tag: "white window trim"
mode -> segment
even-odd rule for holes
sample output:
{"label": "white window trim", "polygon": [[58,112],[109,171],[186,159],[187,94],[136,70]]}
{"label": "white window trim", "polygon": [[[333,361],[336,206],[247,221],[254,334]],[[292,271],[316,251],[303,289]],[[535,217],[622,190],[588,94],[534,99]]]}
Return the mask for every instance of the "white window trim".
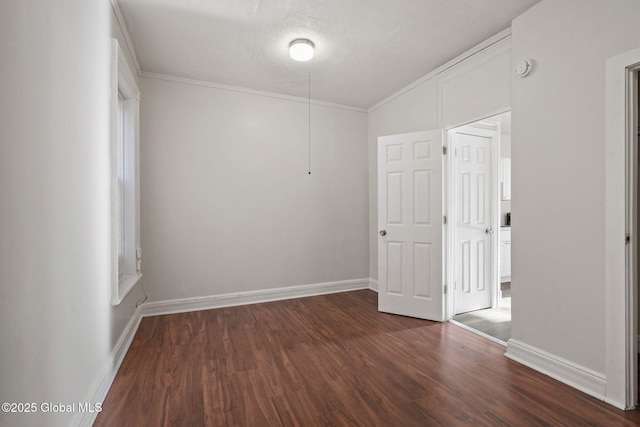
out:
{"label": "white window trim", "polygon": [[[141,279],[140,221],[139,216],[140,207],[139,190],[139,113],[140,93],[133,74],[116,39],[112,39],[111,81],[111,145],[110,149],[111,193],[111,305],[119,305],[133,288]],[[124,255],[124,272],[119,273],[118,238],[116,218],[117,208],[117,200],[118,134],[117,130],[118,112],[118,95],[122,96],[124,112],[125,162],[124,210],[123,215],[125,240]]]}

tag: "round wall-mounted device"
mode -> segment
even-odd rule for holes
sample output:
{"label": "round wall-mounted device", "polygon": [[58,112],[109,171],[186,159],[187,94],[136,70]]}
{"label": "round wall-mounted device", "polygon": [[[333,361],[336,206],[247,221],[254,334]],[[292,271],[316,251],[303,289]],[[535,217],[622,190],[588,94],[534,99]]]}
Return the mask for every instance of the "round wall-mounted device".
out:
{"label": "round wall-mounted device", "polygon": [[515,75],[521,78],[528,76],[532,69],[532,64],[530,60],[521,60],[517,65],[515,69]]}

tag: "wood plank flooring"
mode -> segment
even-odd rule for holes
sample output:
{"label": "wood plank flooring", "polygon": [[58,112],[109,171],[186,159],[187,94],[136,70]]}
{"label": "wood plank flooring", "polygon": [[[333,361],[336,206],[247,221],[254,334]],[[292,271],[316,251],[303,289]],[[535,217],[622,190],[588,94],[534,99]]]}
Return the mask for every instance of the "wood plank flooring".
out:
{"label": "wood plank flooring", "polygon": [[503,357],[504,347],[449,323],[437,323],[377,312],[377,295],[370,290],[148,318],[143,320],[94,425],[101,426],[487,426],[640,426],[640,412],[619,410]]}

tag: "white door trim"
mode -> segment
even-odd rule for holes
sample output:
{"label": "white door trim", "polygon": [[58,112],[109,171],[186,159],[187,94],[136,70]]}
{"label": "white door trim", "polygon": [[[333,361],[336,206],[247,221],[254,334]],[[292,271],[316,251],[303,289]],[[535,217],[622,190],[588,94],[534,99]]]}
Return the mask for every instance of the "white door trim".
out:
{"label": "white door trim", "polygon": [[[632,262],[636,257],[637,237],[633,228],[633,201],[629,196],[635,192],[633,181],[634,134],[633,103],[633,73],[640,69],[640,47],[610,59],[606,62],[606,197],[605,202],[606,216],[605,225],[606,313],[605,365],[606,383],[605,401],[622,409],[631,409],[637,404],[637,365],[636,358],[637,286],[633,269],[637,262]],[[631,244],[625,246],[625,237],[628,232],[631,236]]]}
{"label": "white door trim", "polygon": [[[512,110],[506,110],[457,126],[447,129],[446,147],[449,151],[444,162],[445,176],[444,202],[446,207],[446,216],[451,219],[447,222],[445,233],[445,281],[451,290],[445,294],[445,319],[450,320],[455,314],[455,293],[453,288],[455,275],[455,256],[454,252],[455,232],[454,222],[455,200],[453,193],[455,189],[454,180],[455,176],[454,157],[451,153],[453,148],[452,134],[453,130],[493,117]],[[497,138],[492,139],[492,179],[491,190],[494,203],[492,217],[492,226],[495,231],[491,242],[492,260],[492,307],[498,307],[499,275],[498,253],[499,247],[498,234],[500,223],[500,209],[496,206],[499,200],[499,175],[498,171],[500,154],[500,126],[496,124]]]}

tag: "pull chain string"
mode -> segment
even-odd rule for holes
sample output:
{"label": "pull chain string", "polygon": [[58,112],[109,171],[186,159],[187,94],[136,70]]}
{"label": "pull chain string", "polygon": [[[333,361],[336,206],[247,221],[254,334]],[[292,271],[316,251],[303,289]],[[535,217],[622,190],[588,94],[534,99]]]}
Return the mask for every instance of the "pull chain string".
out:
{"label": "pull chain string", "polygon": [[311,175],[311,103],[310,96],[311,94],[310,90],[311,82],[310,71],[308,74],[308,174]]}

